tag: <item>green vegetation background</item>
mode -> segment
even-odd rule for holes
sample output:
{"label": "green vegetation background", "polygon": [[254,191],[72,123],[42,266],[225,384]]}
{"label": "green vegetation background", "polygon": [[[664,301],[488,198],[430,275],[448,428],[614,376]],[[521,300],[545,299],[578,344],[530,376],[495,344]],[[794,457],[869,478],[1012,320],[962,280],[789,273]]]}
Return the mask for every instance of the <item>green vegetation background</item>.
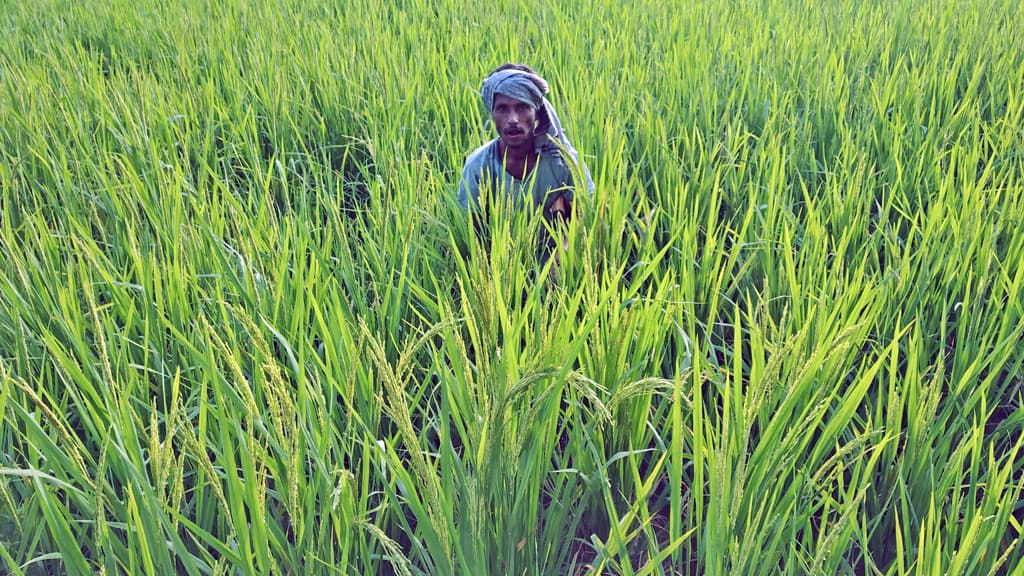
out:
{"label": "green vegetation background", "polygon": [[[0,1],[0,573],[215,574],[1022,574],[1024,264],[1024,16],[1015,1],[550,1],[546,2],[90,1]],[[548,78],[557,109],[597,181],[594,197],[579,202],[559,269],[541,268],[532,260],[539,221],[495,210],[487,236],[476,238],[453,201],[458,172],[468,151],[492,136],[475,92],[484,73],[504,61],[527,62]]]}

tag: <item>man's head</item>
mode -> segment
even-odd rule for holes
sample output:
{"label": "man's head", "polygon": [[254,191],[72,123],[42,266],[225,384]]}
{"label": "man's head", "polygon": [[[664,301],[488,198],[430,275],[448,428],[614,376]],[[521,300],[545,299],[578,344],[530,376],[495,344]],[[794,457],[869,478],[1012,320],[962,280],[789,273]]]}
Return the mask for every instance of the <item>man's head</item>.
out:
{"label": "man's head", "polygon": [[481,92],[482,98],[491,115],[496,129],[505,147],[522,149],[534,147],[534,134],[545,130],[544,97],[548,90],[547,82],[527,66],[519,64],[504,64],[496,69],[484,80]]}
{"label": "man's head", "polygon": [[543,95],[549,93],[549,86],[545,79],[542,78],[539,73],[527,65],[514,63],[504,63],[490,72],[488,76],[491,76],[499,72],[510,70],[514,70],[526,73],[532,75],[531,79]]}

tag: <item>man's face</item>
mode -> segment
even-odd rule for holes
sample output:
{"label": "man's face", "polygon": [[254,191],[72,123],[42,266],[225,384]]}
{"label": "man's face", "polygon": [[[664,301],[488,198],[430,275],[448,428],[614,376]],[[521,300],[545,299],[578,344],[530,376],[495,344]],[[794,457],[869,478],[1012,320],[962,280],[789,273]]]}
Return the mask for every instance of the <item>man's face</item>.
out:
{"label": "man's face", "polygon": [[528,147],[532,148],[537,111],[529,104],[502,94],[496,94],[493,102],[492,119],[502,141],[506,148],[514,148],[524,149]]}

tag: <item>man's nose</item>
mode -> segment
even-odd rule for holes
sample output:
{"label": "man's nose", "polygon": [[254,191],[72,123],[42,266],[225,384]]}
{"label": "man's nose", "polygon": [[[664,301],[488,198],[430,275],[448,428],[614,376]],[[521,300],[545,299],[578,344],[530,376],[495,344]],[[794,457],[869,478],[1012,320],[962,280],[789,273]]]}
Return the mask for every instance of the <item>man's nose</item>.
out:
{"label": "man's nose", "polygon": [[513,110],[510,114],[510,123],[519,123],[519,117],[517,112]]}

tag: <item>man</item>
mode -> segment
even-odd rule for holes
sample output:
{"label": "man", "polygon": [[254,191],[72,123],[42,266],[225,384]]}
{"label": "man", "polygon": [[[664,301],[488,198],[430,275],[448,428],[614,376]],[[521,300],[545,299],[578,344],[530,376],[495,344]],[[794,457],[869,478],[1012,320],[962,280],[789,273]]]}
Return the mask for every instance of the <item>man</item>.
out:
{"label": "man", "polygon": [[[492,197],[504,194],[513,205],[522,206],[528,202],[531,209],[542,207],[545,218],[566,217],[570,214],[574,188],[573,176],[569,166],[579,162],[578,155],[564,134],[557,115],[545,95],[549,90],[547,82],[527,65],[506,64],[496,69],[482,82],[481,95],[484,104],[491,116],[498,137],[477,149],[467,158],[458,187],[458,200],[463,209],[472,210],[479,208],[481,191],[485,188]],[[580,163],[588,193],[593,193],[594,185],[585,164]]]}

